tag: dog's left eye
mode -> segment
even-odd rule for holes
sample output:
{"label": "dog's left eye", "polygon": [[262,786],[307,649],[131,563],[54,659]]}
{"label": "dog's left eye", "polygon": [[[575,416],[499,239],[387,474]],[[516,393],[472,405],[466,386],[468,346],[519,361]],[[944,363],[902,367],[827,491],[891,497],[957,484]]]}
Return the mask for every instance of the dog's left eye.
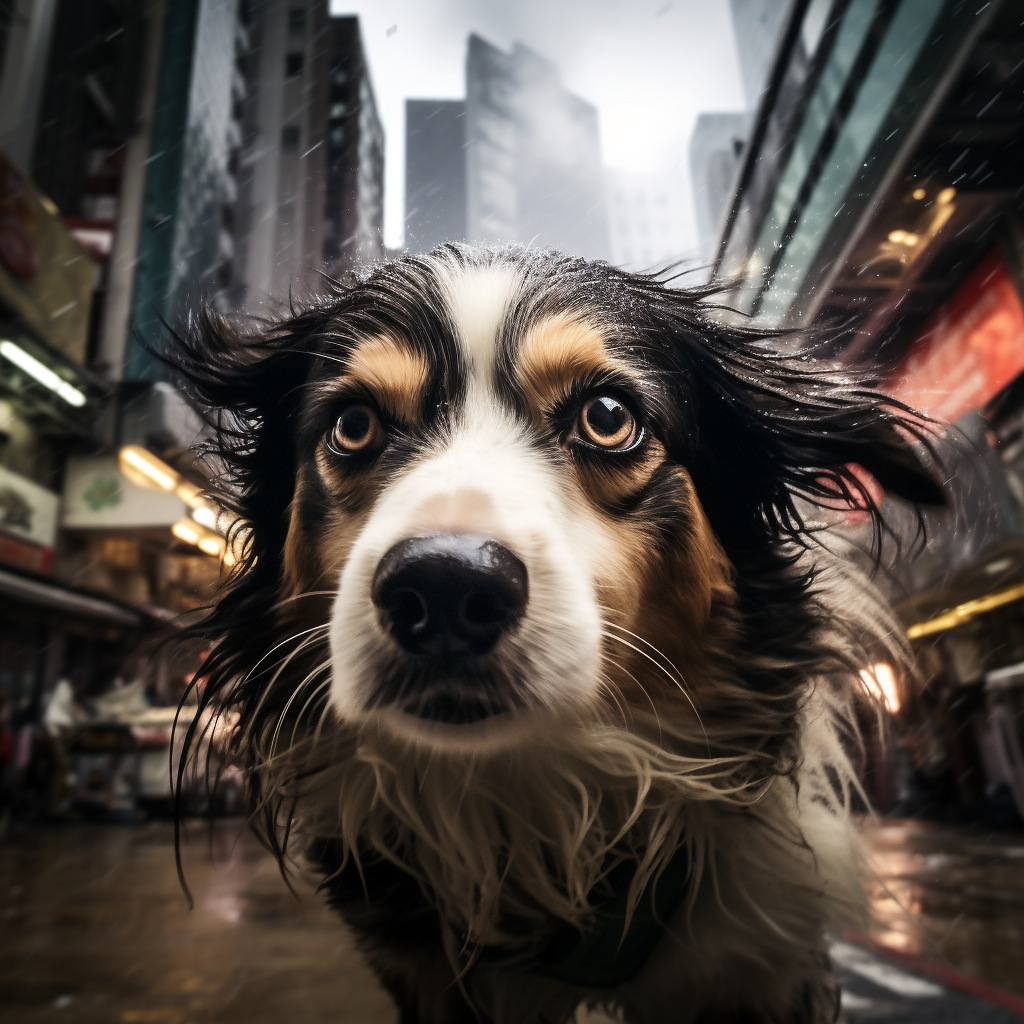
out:
{"label": "dog's left eye", "polygon": [[383,446],[386,439],[385,430],[377,413],[366,404],[355,404],[346,408],[339,416],[334,426],[327,436],[328,445],[339,454],[354,454],[371,452]]}
{"label": "dog's left eye", "polygon": [[577,430],[580,438],[593,446],[608,450],[621,450],[629,448],[636,442],[638,435],[638,426],[634,417],[621,401],[612,395],[598,395],[585,400],[578,417]]}

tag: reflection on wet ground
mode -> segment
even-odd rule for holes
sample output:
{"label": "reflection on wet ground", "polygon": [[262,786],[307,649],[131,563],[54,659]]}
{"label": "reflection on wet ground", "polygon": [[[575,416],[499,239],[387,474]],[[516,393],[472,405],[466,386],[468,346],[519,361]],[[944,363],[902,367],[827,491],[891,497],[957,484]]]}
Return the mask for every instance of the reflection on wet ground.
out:
{"label": "reflection on wet ground", "polygon": [[880,880],[871,890],[872,903],[878,922],[871,937],[886,946],[922,956],[984,982],[1024,996],[1024,834],[997,833],[971,828],[943,826],[919,821],[883,821],[866,827],[866,836]]}
{"label": "reflection on wet ground", "polygon": [[[218,821],[212,835],[197,825],[186,853],[186,869],[197,903],[189,914],[174,871],[171,825],[162,822],[131,826],[82,825],[33,829],[13,835],[0,849],[0,1019],[3,1024],[281,1024],[395,1024],[396,1013],[335,916],[307,885],[297,884],[299,901],[287,890],[272,859],[238,821]],[[871,893],[879,922],[873,939],[1011,992],[1024,993],[1024,838],[908,822],[882,822],[866,829],[883,881]],[[942,979],[892,962],[846,940],[832,947],[843,990],[844,1017],[852,1024],[930,1022],[1005,1024],[1020,1017],[945,986]]]}
{"label": "reflection on wet ground", "polygon": [[393,1024],[397,1017],[391,1002],[362,961],[337,918],[308,887],[298,886],[301,903],[287,890],[273,860],[238,821],[220,821],[214,831],[212,865],[208,831],[197,825],[186,858],[187,875],[197,900],[190,914],[174,873],[171,825],[162,822],[136,826],[71,826],[36,830],[12,837],[0,851],[0,1021],[21,1024],[238,1024],[280,1024],[285,1021],[314,1024]]}

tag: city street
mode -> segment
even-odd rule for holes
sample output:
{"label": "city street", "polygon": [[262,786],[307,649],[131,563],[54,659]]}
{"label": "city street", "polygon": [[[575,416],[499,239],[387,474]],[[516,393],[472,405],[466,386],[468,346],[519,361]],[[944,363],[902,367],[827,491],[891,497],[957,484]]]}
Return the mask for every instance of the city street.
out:
{"label": "city street", "polygon": [[[171,824],[73,825],[23,830],[0,848],[0,988],[4,993],[0,1021],[21,1024],[201,1024],[244,1021],[248,1024],[392,1024],[397,1015],[335,917],[307,886],[297,885],[298,899],[287,890],[274,862],[236,818],[217,822],[211,841],[202,825],[193,825],[185,867],[197,902],[190,914],[174,873]],[[1024,836],[997,836],[907,822],[886,822],[868,831],[889,897],[880,883],[873,899],[881,924],[872,938],[909,955],[906,960],[870,950],[862,939],[836,939],[832,953],[843,988],[843,1010],[850,1024],[920,1022],[1007,1024],[1024,1019],[1010,1009],[1024,1003]]]}

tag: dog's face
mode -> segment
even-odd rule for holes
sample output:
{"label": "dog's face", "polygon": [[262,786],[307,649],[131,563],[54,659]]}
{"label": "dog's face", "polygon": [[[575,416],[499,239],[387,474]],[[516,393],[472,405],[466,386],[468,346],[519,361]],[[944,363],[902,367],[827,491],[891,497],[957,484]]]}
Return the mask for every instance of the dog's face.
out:
{"label": "dog's face", "polygon": [[451,250],[387,266],[331,301],[281,324],[256,344],[208,327],[186,366],[208,404],[232,408],[245,427],[223,451],[242,484],[241,510],[253,530],[253,552],[223,610],[237,653],[226,647],[225,672],[241,670],[261,645],[241,611],[270,604],[260,593],[272,582],[279,608],[304,609],[309,627],[329,626],[329,704],[343,721],[380,727],[444,749],[501,746],[539,724],[614,716],[627,725],[635,710],[686,715],[715,701],[716,669],[747,645],[768,555],[800,527],[793,491],[827,504],[839,489],[860,491],[847,463],[865,465],[887,488],[920,501],[937,495],[881,397],[781,358],[767,345],[710,319],[697,296],[600,265],[543,254]]}
{"label": "dog's face", "polygon": [[[715,636],[680,636],[693,621],[710,625],[715,607],[729,603],[729,566],[708,525],[687,470],[666,455],[666,386],[629,333],[594,310],[544,308],[516,266],[440,266],[414,300],[424,306],[421,330],[368,326],[314,384],[305,408],[297,486],[286,547],[285,575],[296,594],[317,587],[338,588],[331,613],[332,705],[348,721],[374,720],[428,742],[500,743],[540,716],[586,717],[610,703],[650,702],[636,681],[635,658],[667,659],[677,671],[701,658]],[[652,684],[657,691],[682,693],[667,666]],[[675,637],[666,631],[665,612],[676,618]]]}

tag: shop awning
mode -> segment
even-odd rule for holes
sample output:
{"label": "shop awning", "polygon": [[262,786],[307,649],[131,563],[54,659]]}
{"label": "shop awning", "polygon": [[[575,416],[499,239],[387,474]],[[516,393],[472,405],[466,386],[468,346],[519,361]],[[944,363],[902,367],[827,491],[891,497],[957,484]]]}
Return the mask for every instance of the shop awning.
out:
{"label": "shop awning", "polygon": [[110,601],[80,593],[56,584],[37,580],[0,569],[0,596],[56,610],[67,614],[101,621],[124,628],[140,628],[144,623],[144,616]]}

